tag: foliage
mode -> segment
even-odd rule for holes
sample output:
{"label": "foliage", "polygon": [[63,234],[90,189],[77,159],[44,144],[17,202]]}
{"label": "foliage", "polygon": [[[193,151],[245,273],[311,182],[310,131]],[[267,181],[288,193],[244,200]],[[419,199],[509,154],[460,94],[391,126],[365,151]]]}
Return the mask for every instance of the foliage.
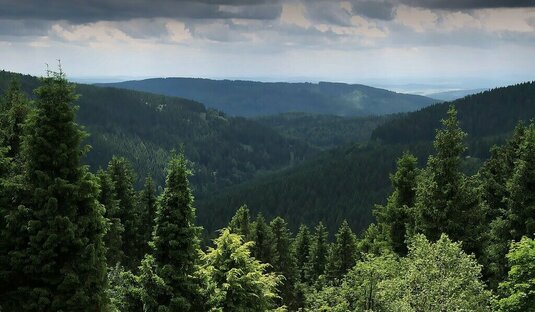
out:
{"label": "foliage", "polygon": [[274,273],[265,273],[268,265],[260,262],[251,256],[250,251],[252,242],[243,243],[240,236],[232,233],[227,229],[223,229],[219,237],[214,240],[214,247],[209,247],[207,252],[203,257],[202,273],[206,278],[206,291],[211,311],[225,312],[268,311],[275,309],[274,302],[278,298],[276,288],[281,279]]}

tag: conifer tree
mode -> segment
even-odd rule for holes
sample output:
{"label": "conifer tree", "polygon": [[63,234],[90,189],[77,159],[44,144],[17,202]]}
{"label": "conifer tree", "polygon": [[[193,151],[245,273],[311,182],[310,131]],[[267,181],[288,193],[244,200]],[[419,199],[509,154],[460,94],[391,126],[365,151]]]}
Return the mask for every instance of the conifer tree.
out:
{"label": "conifer tree", "polygon": [[9,149],[6,155],[11,158],[19,157],[23,135],[23,126],[31,110],[30,106],[30,102],[26,97],[21,90],[20,83],[13,79],[9,87],[5,93],[3,98],[0,102],[0,142]]}
{"label": "conifer tree", "polygon": [[124,229],[120,218],[119,201],[115,192],[114,184],[109,174],[103,170],[99,170],[97,173],[100,189],[99,198],[99,202],[105,207],[105,216],[107,220],[108,228],[104,239],[107,250],[106,255],[108,266],[114,266],[117,264],[122,262],[124,258],[124,254],[122,248],[122,236]]}
{"label": "conifer tree", "polygon": [[455,241],[462,241],[466,251],[478,253],[482,212],[477,195],[471,185],[469,181],[461,171],[461,157],[466,149],[464,142],[466,135],[460,128],[455,108],[451,106],[448,112],[448,117],[442,121],[444,129],[438,130],[434,142],[435,154],[429,157],[427,166],[420,178],[417,187],[415,204],[418,215],[417,229],[433,241],[439,239],[441,234],[445,233]]}
{"label": "conifer tree", "polygon": [[335,241],[332,246],[327,267],[327,273],[330,280],[341,280],[346,273],[355,265],[357,258],[357,242],[356,235],[353,233],[346,220],[344,220],[335,236]]}
{"label": "conifer tree", "polygon": [[402,256],[407,253],[406,239],[407,231],[413,231],[415,220],[413,210],[415,198],[416,186],[416,181],[418,174],[417,163],[417,159],[409,153],[404,153],[402,157],[397,161],[397,169],[395,173],[390,175],[390,179],[394,191],[388,199],[386,206],[376,206],[374,213],[376,215],[378,224],[384,227],[392,245],[392,250]]}
{"label": "conifer tree", "polygon": [[308,260],[306,277],[307,281],[311,284],[315,282],[320,276],[324,274],[327,262],[327,258],[329,249],[328,240],[328,233],[321,221],[315,228],[315,232],[311,239],[311,242]]}
{"label": "conifer tree", "polygon": [[158,204],[152,242],[154,262],[156,267],[156,273],[170,290],[170,297],[161,299],[158,304],[166,307],[171,311],[195,311],[201,305],[199,283],[194,276],[199,259],[199,236],[202,228],[195,226],[195,210],[193,206],[193,199],[188,180],[189,171],[184,155],[174,155],[170,161],[167,169],[166,186]]}
{"label": "conifer tree", "polygon": [[297,310],[298,307],[296,301],[296,289],[297,271],[295,255],[292,248],[292,240],[288,225],[284,219],[280,217],[275,217],[270,223],[271,230],[272,230],[275,253],[277,257],[271,264],[273,267],[273,271],[280,275],[282,275],[284,278],[279,287],[279,293],[282,298],[281,303],[288,307],[292,311]]}
{"label": "conifer tree", "polygon": [[281,278],[274,273],[265,273],[269,265],[261,262],[251,256],[250,251],[253,242],[243,242],[240,236],[232,233],[227,229],[223,229],[219,237],[214,240],[214,248],[210,247],[202,260],[203,264],[202,273],[206,276],[207,284],[206,292],[211,311],[229,312],[266,311],[272,311],[276,308],[275,301],[278,297],[276,291]]}
{"label": "conifer tree", "polygon": [[262,262],[271,264],[277,261],[278,256],[276,253],[275,247],[273,243],[273,235],[270,226],[266,223],[264,218],[261,213],[258,214],[254,224],[252,236],[254,243],[252,249],[252,253],[255,258]]}
{"label": "conifer tree", "polygon": [[248,209],[247,205],[242,205],[236,212],[229,224],[229,230],[234,233],[241,235],[244,241],[247,241],[251,239],[251,229],[249,209]]}
{"label": "conifer tree", "polygon": [[[104,294],[106,282],[106,269],[105,248],[103,242],[105,223],[103,216],[103,207],[97,202],[98,188],[97,181],[79,161],[85,150],[80,145],[85,134],[75,122],[75,110],[72,105],[76,98],[73,87],[66,79],[61,71],[42,79],[42,84],[36,91],[36,112],[29,117],[27,131],[23,141],[21,154],[24,161],[25,201],[7,217],[10,229],[18,232],[18,240],[23,242],[8,252],[12,271],[18,277],[9,285],[12,291],[9,297],[10,303],[4,303],[4,309],[15,311],[97,311],[104,308]],[[17,212],[22,212],[22,218],[16,218]]]}
{"label": "conifer tree", "polygon": [[294,243],[294,247],[298,272],[298,279],[302,282],[304,282],[306,278],[306,266],[308,262],[310,249],[311,237],[309,229],[306,225],[302,224],[299,228],[299,230],[296,236]]}
{"label": "conifer tree", "polygon": [[153,179],[150,177],[146,177],[143,188],[139,195],[139,200],[140,210],[143,220],[141,227],[144,233],[144,240],[150,242],[154,225],[154,220],[156,215],[157,203],[157,199],[156,188]]}
{"label": "conifer tree", "polygon": [[119,210],[117,217],[121,220],[124,230],[122,237],[122,242],[124,257],[124,266],[130,270],[137,270],[146,247],[147,241],[144,240],[144,236],[141,227],[143,216],[136,201],[134,186],[134,174],[129,163],[126,159],[114,156],[108,166],[108,173],[112,179],[116,195],[119,202]]}

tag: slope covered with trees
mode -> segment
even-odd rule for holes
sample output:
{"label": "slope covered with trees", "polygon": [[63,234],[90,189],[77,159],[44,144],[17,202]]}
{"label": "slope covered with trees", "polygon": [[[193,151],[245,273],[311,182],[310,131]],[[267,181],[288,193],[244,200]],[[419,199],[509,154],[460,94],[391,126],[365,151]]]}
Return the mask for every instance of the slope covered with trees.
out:
{"label": "slope covered with trees", "polygon": [[269,83],[249,81],[217,80],[188,78],[157,78],[151,79],[105,84],[100,85],[110,86],[181,97],[198,101],[216,109],[235,116],[260,116],[271,115],[289,112],[300,112],[346,116],[381,115],[418,110],[437,101],[421,96],[397,93],[364,85],[322,82],[316,83]]}
{"label": "slope covered with trees", "polygon": [[355,231],[363,230],[374,219],[371,212],[373,205],[382,202],[390,190],[388,175],[394,168],[396,160],[406,151],[410,151],[422,165],[432,150],[432,142],[436,131],[441,125],[440,120],[446,115],[449,105],[454,105],[458,110],[459,125],[468,133],[466,141],[467,147],[460,165],[463,171],[472,173],[476,171],[483,160],[490,156],[490,147],[494,144],[503,142],[512,132],[518,121],[523,120],[527,121],[535,117],[535,83],[525,83],[482,93],[449,103],[437,104],[419,111],[395,118],[381,125],[373,133],[370,143],[352,144],[325,152],[313,159],[297,167],[263,177],[226,189],[209,198],[199,198],[199,217],[209,229],[221,227],[221,221],[213,217],[212,211],[217,211],[218,215],[228,216],[232,215],[232,210],[246,203],[252,211],[261,211],[268,217],[280,215],[290,220],[290,225],[294,229],[302,222],[312,224],[322,219],[331,231],[346,217]]}
{"label": "slope covered with trees", "polygon": [[[243,118],[229,117],[222,113],[205,108],[202,104],[189,100],[146,93],[112,88],[104,88],[87,85],[75,85],[81,96],[74,102],[78,107],[77,121],[88,129],[91,134],[85,141],[93,147],[85,158],[85,162],[95,168],[104,168],[113,155],[125,157],[131,162],[137,174],[135,178],[136,185],[141,185],[147,176],[152,176],[159,186],[164,180],[164,169],[172,149],[182,150],[194,164],[195,175],[192,182],[198,193],[234,184],[249,179],[259,172],[274,170],[293,165],[314,154],[316,150],[297,140],[284,137],[267,127]],[[31,98],[35,97],[31,91],[39,85],[38,78],[0,71],[0,96],[7,89],[12,78],[20,80],[22,90]]]}

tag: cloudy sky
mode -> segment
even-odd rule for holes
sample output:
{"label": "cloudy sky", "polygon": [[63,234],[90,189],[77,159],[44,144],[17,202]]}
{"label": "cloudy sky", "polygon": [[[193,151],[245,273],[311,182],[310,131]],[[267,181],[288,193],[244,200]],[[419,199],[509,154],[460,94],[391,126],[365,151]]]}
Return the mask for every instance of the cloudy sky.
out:
{"label": "cloudy sky", "polygon": [[496,84],[535,79],[535,0],[235,0],[46,0],[0,0],[0,68],[29,74],[43,74],[46,64],[60,58],[67,75],[78,78],[118,78],[176,76],[220,78],[250,78],[262,80],[316,80],[387,83],[429,83],[481,81]]}

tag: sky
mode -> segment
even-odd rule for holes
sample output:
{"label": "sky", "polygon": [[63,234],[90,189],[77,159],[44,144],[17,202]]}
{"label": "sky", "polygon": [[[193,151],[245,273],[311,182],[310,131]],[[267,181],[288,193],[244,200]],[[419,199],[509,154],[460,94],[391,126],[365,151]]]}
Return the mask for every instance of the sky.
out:
{"label": "sky", "polygon": [[42,76],[48,63],[53,67],[59,58],[68,76],[89,81],[121,80],[151,77],[191,77],[249,79],[265,81],[336,81],[391,86],[407,86],[445,85],[463,88],[494,86],[535,79],[535,0],[231,0],[85,0],[0,0],[0,69]]}

